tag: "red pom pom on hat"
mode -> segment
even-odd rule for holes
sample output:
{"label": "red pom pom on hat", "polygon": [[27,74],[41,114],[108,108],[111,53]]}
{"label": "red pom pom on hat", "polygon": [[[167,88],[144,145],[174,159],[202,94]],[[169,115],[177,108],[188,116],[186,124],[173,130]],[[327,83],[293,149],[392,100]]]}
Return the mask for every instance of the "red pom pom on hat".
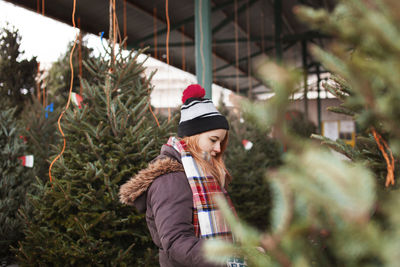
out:
{"label": "red pom pom on hat", "polygon": [[203,98],[205,95],[205,89],[203,88],[198,84],[191,84],[193,85],[189,85],[183,92],[182,101],[183,105],[185,103],[187,99],[192,98]]}

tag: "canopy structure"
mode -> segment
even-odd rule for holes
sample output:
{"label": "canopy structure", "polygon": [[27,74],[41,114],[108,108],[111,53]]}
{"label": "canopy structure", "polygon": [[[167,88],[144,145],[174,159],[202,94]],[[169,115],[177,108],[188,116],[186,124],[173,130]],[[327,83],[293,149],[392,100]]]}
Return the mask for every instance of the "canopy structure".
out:
{"label": "canopy structure", "polygon": [[[147,52],[159,60],[166,61],[167,37],[168,29],[166,21],[170,21],[169,42],[169,64],[196,75],[196,50],[195,12],[198,10],[200,22],[209,15],[208,23],[201,31],[209,31],[211,35],[211,55],[212,81],[217,84],[243,95],[254,97],[269,91],[260,81],[254,71],[254,64],[259,58],[266,57],[279,60],[288,60],[314,74],[316,70],[323,71],[307,52],[307,44],[312,42],[322,46],[328,37],[311,30],[298,21],[293,13],[293,8],[297,5],[305,5],[317,8],[323,8],[331,10],[337,0],[181,0],[177,1],[159,0],[148,1],[138,0],[116,0],[116,7],[118,19],[118,24],[122,38],[126,35],[128,48],[150,47]],[[109,27],[109,1],[103,0],[76,1],[76,18],[79,18],[79,26],[83,31],[95,34],[103,33],[107,39]],[[72,17],[73,0],[6,0],[12,3],[42,13],[47,16],[68,24],[72,26]],[[202,10],[202,1],[209,3],[209,14]]]}

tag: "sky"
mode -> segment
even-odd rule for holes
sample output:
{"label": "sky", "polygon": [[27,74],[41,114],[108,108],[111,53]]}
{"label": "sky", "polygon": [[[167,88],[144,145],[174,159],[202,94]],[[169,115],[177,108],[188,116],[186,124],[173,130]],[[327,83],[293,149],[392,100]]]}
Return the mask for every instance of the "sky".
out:
{"label": "sky", "polygon": [[27,9],[22,8],[8,2],[0,0],[0,27],[4,27],[8,21],[8,23],[18,29],[21,36],[21,49],[24,50],[26,58],[30,58],[33,56],[37,56],[38,61],[46,65],[57,60],[60,55],[66,51],[67,45],[69,42],[74,40],[77,31],[65,24],[38,14]]}

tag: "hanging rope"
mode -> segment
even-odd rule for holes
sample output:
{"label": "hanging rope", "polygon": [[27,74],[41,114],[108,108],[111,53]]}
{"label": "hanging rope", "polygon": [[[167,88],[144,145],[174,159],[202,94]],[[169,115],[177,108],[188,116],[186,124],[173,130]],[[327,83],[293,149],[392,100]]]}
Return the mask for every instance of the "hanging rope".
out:
{"label": "hanging rope", "polygon": [[43,100],[43,108],[47,107],[46,106],[46,91],[45,89],[46,85],[44,81],[44,79],[42,83],[43,87],[43,94],[42,92]]}
{"label": "hanging rope", "polygon": [[114,46],[115,46],[117,42],[116,25],[116,0],[113,0],[113,38]]}
{"label": "hanging rope", "polygon": [[126,4],[126,0],[124,0],[123,5],[123,24],[124,22],[123,29],[123,36],[125,41],[124,45],[124,49],[127,49],[127,16],[126,11],[127,13]]}
{"label": "hanging rope", "polygon": [[[373,127],[372,129],[372,133],[381,152],[387,164],[387,174],[385,186],[387,187],[391,184],[392,185],[394,185],[395,181],[394,180],[394,167],[395,169],[394,162],[394,158],[391,150],[384,139],[379,135]],[[390,160],[389,158],[388,153],[387,155],[386,150],[388,150],[390,155]]]}
{"label": "hanging rope", "polygon": [[81,30],[80,17],[78,17],[78,21],[79,35],[79,39],[78,54],[79,70],[79,74],[80,94],[82,97],[83,89],[81,81],[83,75],[82,58],[82,34]]}
{"label": "hanging rope", "polygon": [[203,52],[203,41],[204,43],[203,36],[202,19],[202,15],[201,17],[202,11],[202,0],[200,0],[199,5],[199,21],[200,39],[200,53],[202,65],[202,72],[201,85],[204,86],[205,86],[205,60]]}
{"label": "hanging rope", "polygon": [[262,10],[261,12],[261,50],[263,54],[264,52],[265,47],[264,44],[264,14]]}
{"label": "hanging rope", "polygon": [[165,11],[166,9],[166,17],[167,27],[166,44],[166,51],[167,55],[166,61],[167,59],[167,63],[169,66],[169,45],[170,29],[170,23],[168,7],[168,0],[166,0]]}
{"label": "hanging rope", "polygon": [[112,42],[111,55],[111,66],[110,71],[113,72],[115,61],[115,48],[117,35],[116,34],[116,17],[115,4],[115,0],[110,0],[109,3],[109,26],[110,24],[109,33],[109,40],[113,41]]}
{"label": "hanging rope", "polygon": [[149,109],[154,118],[156,122],[158,127],[160,128],[160,124],[157,118],[152,109],[151,105],[150,90],[148,90],[148,99]]}
{"label": "hanging rope", "polygon": [[237,28],[238,19],[237,8],[238,10],[237,4],[237,0],[234,0],[234,12],[235,30],[235,57],[236,65],[235,63],[236,69],[236,92],[239,93],[239,55],[238,38],[238,26]]}
{"label": "hanging rope", "polygon": [[117,42],[116,25],[116,0],[113,0],[113,5],[112,3],[113,11],[113,51],[113,65],[115,65],[116,56],[115,53],[115,47]]}
{"label": "hanging rope", "polygon": [[123,40],[120,29],[117,15],[116,14],[116,9],[115,12],[115,16],[116,32],[117,36],[116,39],[117,41],[116,42],[121,45]]}
{"label": "hanging rope", "polygon": [[117,15],[116,14],[116,1],[114,0],[114,14],[115,30],[115,39],[116,43],[121,44],[123,40],[122,38],[120,29]]}
{"label": "hanging rope", "polygon": [[[215,52],[216,48],[216,43],[214,39],[213,41],[213,46],[212,50],[213,52],[212,56],[213,60],[213,66],[217,67],[216,66],[216,55],[215,57],[216,51]],[[213,81],[216,81],[216,73],[217,72],[213,71]]]}
{"label": "hanging rope", "polygon": [[[170,28],[170,22],[169,13],[168,4],[168,0],[166,0],[165,11],[166,9],[166,14],[167,28],[166,45],[167,60],[168,68],[168,72],[169,70],[169,46]],[[168,123],[170,122],[171,118],[171,110],[169,106],[168,107]],[[168,86],[169,84],[169,79],[168,80]],[[169,90],[169,85],[168,88]],[[169,77],[169,75],[167,76]]]}
{"label": "hanging rope", "polygon": [[186,65],[185,50],[184,35],[185,29],[184,24],[181,28],[182,36],[181,41],[182,39],[182,70],[185,71],[186,71]]}
{"label": "hanging rope", "polygon": [[[40,62],[37,62],[37,80],[36,84],[37,90],[37,98],[39,102],[41,99],[41,83],[40,66]],[[40,0],[37,0],[37,13],[41,14],[40,4]],[[42,5],[43,7],[43,3],[42,1]]]}
{"label": "hanging rope", "polygon": [[250,54],[251,56],[250,39],[250,30],[249,11],[249,0],[246,1],[246,7],[247,5],[246,11],[247,35],[247,55],[248,61],[247,59],[248,67],[248,95],[249,99],[252,99],[252,88],[251,69],[251,59]]}
{"label": "hanging rope", "polygon": [[158,43],[157,34],[157,9],[155,6],[153,9],[153,25],[154,41],[154,58],[157,59],[158,59],[158,52],[157,48]]}
{"label": "hanging rope", "polygon": [[[62,150],[51,163],[49,169],[49,176],[50,182],[52,182],[52,178],[51,171],[53,165],[61,156],[64,153],[66,145],[66,139],[61,127],[60,121],[64,114],[68,109],[70,104],[73,85],[73,82],[74,74],[72,61],[74,50],[75,49],[78,37],[78,33],[75,38],[73,46],[70,53],[69,64],[70,64],[71,74],[70,86],[68,100],[65,108],[60,115],[58,119],[58,128],[62,136],[63,140],[63,146]],[[73,1],[72,21],[74,29],[76,28],[75,21],[76,0],[73,0]]]}
{"label": "hanging rope", "polygon": [[112,45],[111,50],[111,55],[110,66],[108,70],[108,73],[105,86],[104,89],[106,97],[106,104],[107,116],[114,136],[118,136],[115,128],[114,119],[111,114],[112,113],[110,104],[111,102],[111,91],[112,73],[116,70],[114,69],[115,65],[115,55],[116,35],[116,31],[115,26],[116,28],[115,15],[115,0],[110,0],[109,3],[109,39]]}

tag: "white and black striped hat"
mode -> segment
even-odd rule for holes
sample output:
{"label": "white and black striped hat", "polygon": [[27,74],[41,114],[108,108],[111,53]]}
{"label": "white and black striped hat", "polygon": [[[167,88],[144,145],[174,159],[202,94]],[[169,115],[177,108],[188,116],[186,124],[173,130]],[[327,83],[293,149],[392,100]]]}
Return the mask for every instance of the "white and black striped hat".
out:
{"label": "white and black striped hat", "polygon": [[229,130],[229,125],[226,119],[216,108],[211,100],[203,97],[205,96],[205,91],[199,84],[191,84],[183,92],[182,100],[183,104],[181,108],[181,116],[178,128],[178,136],[182,137],[195,135],[204,132],[217,129],[224,129]]}

